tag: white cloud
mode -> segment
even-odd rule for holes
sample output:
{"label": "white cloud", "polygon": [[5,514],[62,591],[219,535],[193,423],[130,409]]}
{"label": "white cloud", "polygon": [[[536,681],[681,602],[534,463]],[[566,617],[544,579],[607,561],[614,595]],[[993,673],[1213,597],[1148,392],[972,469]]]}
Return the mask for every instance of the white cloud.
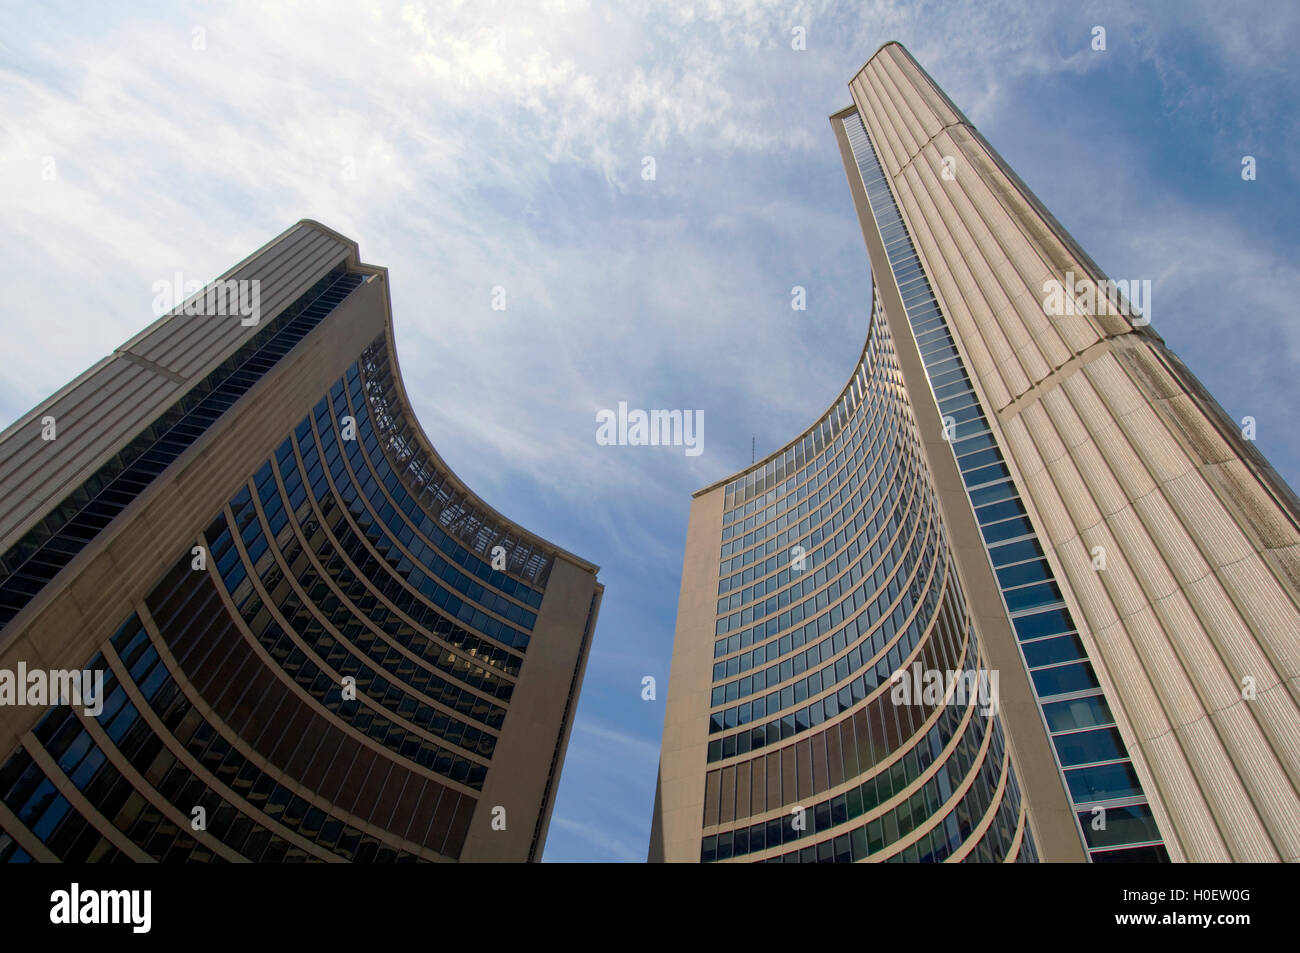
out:
{"label": "white cloud", "polygon": [[[827,116],[848,103],[847,81],[884,40],[900,39],[977,124],[998,126],[1023,150],[1037,149],[1037,131],[1016,123],[1023,97],[1048,80],[1091,77],[1103,62],[1084,52],[1092,22],[1165,80],[1167,104],[1198,114],[1222,143],[1256,142],[1281,176],[1297,177],[1300,136],[1287,97],[1296,91],[1295,15],[1221,17],[1208,5],[1149,13],[1121,4],[977,4],[951,16],[941,6],[872,0],[848,6],[824,2],[376,3],[283,0],[254,7],[230,3],[177,5],[153,21],[112,6],[69,17],[57,7],[12,4],[0,12],[0,332],[21,358],[0,363],[0,425],[8,423],[148,324],[152,281],[176,272],[213,277],[300,218],[315,218],[359,241],[364,259],[389,266],[400,363],[420,421],[449,464],[495,508],[631,582],[676,575],[690,492],[746,464],[751,433],[765,454],[809,424],[838,393],[860,349],[868,315],[866,259]],[[1147,201],[1142,227],[1111,227],[1080,188],[1058,212],[1099,239],[1083,242],[1104,266],[1165,276],[1172,307],[1155,321],[1199,320],[1221,300],[1246,311],[1271,353],[1240,359],[1250,403],[1269,406],[1277,432],[1286,432],[1287,401],[1300,349],[1289,307],[1300,287],[1292,259],[1237,219],[1161,189],[1150,142],[1135,140],[1051,156],[1061,183],[1103,167],[1115,191]],[[595,410],[618,403],[705,410],[705,455],[692,459],[671,448],[596,447]],[[671,630],[623,626],[622,641],[667,657]],[[1204,77],[1187,68],[1184,39],[1192,37],[1213,67]],[[671,618],[676,587],[635,595]],[[791,285],[808,287],[809,312],[789,311]],[[581,722],[575,746],[615,741]],[[791,26],[807,27],[808,50],[790,50]],[[508,311],[490,310],[492,286],[507,287]],[[641,180],[641,158],[656,157],[657,180]],[[647,743],[637,741],[638,769],[653,772]],[[56,158],[58,179],[41,180],[43,157]],[[205,50],[193,49],[193,27],[204,29]],[[589,685],[602,678],[594,655]]]}
{"label": "white cloud", "polygon": [[603,829],[596,825],[576,820],[557,814],[552,817],[551,824],[552,828],[560,828],[576,835],[601,851],[619,861],[632,863],[645,861],[646,849],[638,850],[611,836]]}

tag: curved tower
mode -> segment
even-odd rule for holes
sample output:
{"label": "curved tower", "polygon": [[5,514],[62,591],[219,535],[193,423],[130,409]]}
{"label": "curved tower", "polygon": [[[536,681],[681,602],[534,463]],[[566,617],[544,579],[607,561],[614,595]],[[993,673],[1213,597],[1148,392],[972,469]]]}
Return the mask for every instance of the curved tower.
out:
{"label": "curved tower", "polygon": [[[989,682],[990,656],[978,633],[898,362],[895,344],[877,300],[859,365],[837,400],[805,433],[763,461],[696,494],[691,513],[664,739],[651,859],[798,862],[863,860],[1035,860],[1039,854],[1005,727],[1008,686]],[[928,671],[945,673],[942,687],[930,679]]]}
{"label": "curved tower", "polygon": [[[1149,326],[1149,285],[1110,282],[900,45],[882,46],[849,84],[854,105],[831,117],[868,249],[874,287],[867,347],[857,372],[830,412],[787,449],[696,496],[691,510],[650,855],[663,860],[1294,860],[1300,857],[1300,609],[1300,501]],[[985,669],[999,704],[974,711],[953,694],[961,668]]]}
{"label": "curved tower", "polygon": [[[7,672],[16,691],[0,713],[0,860],[337,861],[538,860],[542,849],[601,596],[596,567],[533,535],[484,504],[444,464],[414,419],[396,363],[386,270],[360,263],[356,244],[315,223],[301,221],[0,434],[4,506],[0,521],[0,703]],[[226,284],[235,298],[220,303],[211,290]]]}

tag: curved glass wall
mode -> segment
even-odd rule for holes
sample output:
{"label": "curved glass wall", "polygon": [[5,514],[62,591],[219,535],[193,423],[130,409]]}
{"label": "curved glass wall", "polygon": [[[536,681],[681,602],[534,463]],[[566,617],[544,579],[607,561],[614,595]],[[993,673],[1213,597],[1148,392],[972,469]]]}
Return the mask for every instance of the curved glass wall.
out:
{"label": "curved glass wall", "polygon": [[[542,601],[554,554],[471,498],[424,445],[406,418],[383,335],[372,343],[213,518],[196,543],[206,550],[206,565],[196,570],[188,550],[85,667],[106,672],[103,710],[95,716],[64,704],[52,709],[0,766],[0,861],[32,861],[13,834],[20,824],[60,861],[414,861],[458,858],[494,754]],[[491,567],[497,545],[508,553],[505,572]]]}
{"label": "curved glass wall", "polygon": [[0,630],[33,598],[175,459],[203,435],[235,402],[265,375],[363,281],[363,277],[339,267],[330,272],[146,428],[0,557]]}
{"label": "curved glass wall", "polygon": [[[751,859],[773,862],[888,861],[1030,861],[1038,859],[995,705],[989,703],[987,663],[970,622],[885,322],[877,299],[862,359],[838,401],[802,438],[725,486],[701,860]],[[892,676],[909,672],[946,674],[946,690],[903,698]],[[970,691],[983,677],[986,692]]]}

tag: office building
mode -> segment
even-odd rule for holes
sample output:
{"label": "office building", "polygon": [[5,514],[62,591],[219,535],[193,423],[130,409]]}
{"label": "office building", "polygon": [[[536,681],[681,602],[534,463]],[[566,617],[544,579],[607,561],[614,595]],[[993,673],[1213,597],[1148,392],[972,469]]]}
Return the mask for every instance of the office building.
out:
{"label": "office building", "polygon": [[1292,861],[1300,858],[1300,501],[1149,325],[1149,285],[1110,282],[902,46],[885,44],[850,82],[852,106],[831,116],[874,278],[866,342],[859,362],[829,410],[784,448],[692,498],[649,859],[671,861]]}
{"label": "office building", "polygon": [[[387,271],[359,261],[357,244],[314,222],[300,222],[160,319],[0,434],[0,677],[22,673],[25,691],[0,703],[0,859],[15,861],[316,862],[539,861],[602,595],[595,566],[545,541],[487,506],[441,460],[411,412],[394,346]],[[69,692],[75,672],[87,672],[86,691]]]}

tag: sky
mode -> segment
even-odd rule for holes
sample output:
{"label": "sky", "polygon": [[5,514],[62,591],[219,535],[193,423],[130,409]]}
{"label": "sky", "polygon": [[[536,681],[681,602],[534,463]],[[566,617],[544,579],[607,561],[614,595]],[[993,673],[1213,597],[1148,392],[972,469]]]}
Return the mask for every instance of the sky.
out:
{"label": "sky", "polygon": [[[548,540],[597,564],[606,591],[547,842],[545,861],[645,860],[691,493],[783,445],[823,412],[852,372],[866,334],[872,280],[829,116],[850,104],[847,82],[883,42],[900,40],[1111,278],[1152,280],[1151,323],[1235,420],[1254,416],[1259,447],[1291,486],[1300,486],[1300,321],[1293,309],[1300,296],[1300,60],[1300,5],[1281,2],[844,2],[334,2],[76,4],[56,1],[0,7],[0,429],[152,322],[153,283],[177,273],[209,281],[300,219],[313,218],[359,242],[363,261],[388,266],[400,368],[421,425],[444,459],[490,505]],[[627,406],[704,412],[704,450],[598,444],[596,413]],[[791,310],[793,286],[806,288],[807,310]],[[1106,51],[1091,49],[1094,26],[1106,28]],[[1242,157],[1255,157],[1256,179],[1242,180]],[[642,700],[644,676],[657,679],[656,699]]]}

